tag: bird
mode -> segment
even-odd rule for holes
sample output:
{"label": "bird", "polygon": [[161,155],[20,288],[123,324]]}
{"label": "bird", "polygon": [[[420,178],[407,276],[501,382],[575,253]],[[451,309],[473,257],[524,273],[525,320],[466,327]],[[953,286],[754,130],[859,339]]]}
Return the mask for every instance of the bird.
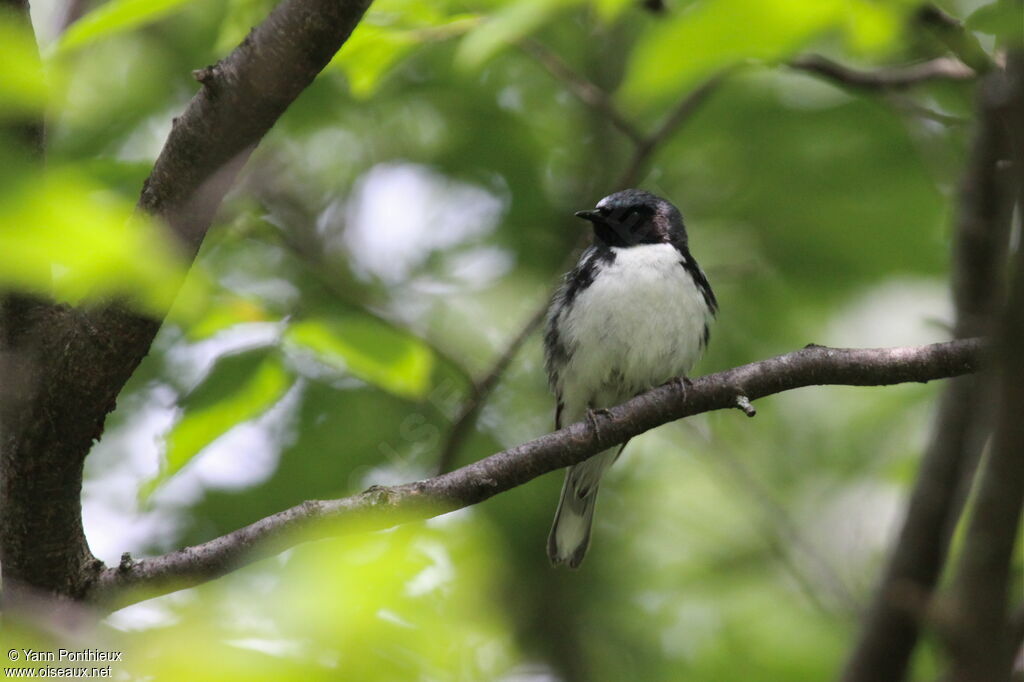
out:
{"label": "bird", "polygon": [[[705,274],[691,254],[683,215],[670,201],[641,189],[626,189],[602,198],[593,210],[576,211],[575,216],[592,224],[592,244],[583,251],[577,264],[563,278],[548,307],[544,337],[545,370],[556,400],[555,429],[587,419],[597,427],[596,415],[647,390],[670,381],[684,382],[710,341],[710,326],[718,311],[718,302]],[[579,567],[587,551],[600,479],[625,448],[625,442],[568,468],[547,544],[547,554],[553,566]]]}

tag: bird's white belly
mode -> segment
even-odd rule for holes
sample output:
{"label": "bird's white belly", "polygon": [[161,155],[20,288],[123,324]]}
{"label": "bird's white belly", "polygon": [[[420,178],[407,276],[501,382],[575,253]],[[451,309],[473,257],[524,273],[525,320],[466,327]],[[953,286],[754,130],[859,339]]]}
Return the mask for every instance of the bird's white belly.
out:
{"label": "bird's white belly", "polygon": [[[702,339],[710,314],[702,294],[681,264],[682,256],[669,244],[657,244],[615,249],[616,259],[597,274],[592,284],[581,292],[565,321],[566,341],[573,350],[569,364],[563,374],[562,394],[566,407],[573,413],[591,407],[607,407],[618,403],[648,388],[690,371],[703,350]],[[579,414],[566,414],[571,419],[579,418]]]}

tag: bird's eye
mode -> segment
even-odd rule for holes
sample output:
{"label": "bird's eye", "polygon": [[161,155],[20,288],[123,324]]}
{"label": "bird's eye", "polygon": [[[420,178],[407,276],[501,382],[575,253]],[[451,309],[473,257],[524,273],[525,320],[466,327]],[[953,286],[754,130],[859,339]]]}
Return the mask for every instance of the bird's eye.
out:
{"label": "bird's eye", "polygon": [[606,206],[602,206],[604,207],[599,207],[597,210],[599,214],[603,216],[608,216],[610,213],[610,209]]}

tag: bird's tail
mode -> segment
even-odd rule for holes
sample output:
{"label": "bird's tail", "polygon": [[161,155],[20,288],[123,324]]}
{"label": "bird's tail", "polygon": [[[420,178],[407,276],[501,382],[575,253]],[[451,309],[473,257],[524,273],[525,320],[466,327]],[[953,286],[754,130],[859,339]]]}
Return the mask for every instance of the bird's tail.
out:
{"label": "bird's tail", "polygon": [[556,566],[564,563],[574,569],[579,567],[588,549],[597,494],[596,486],[580,496],[572,483],[572,470],[567,474],[548,539],[547,550],[551,563]]}
{"label": "bird's tail", "polygon": [[564,564],[573,569],[578,568],[582,562],[589,546],[594,511],[601,477],[622,451],[624,446],[602,452],[579,464],[568,468],[552,526],[548,539],[547,550],[551,563],[556,566]]}

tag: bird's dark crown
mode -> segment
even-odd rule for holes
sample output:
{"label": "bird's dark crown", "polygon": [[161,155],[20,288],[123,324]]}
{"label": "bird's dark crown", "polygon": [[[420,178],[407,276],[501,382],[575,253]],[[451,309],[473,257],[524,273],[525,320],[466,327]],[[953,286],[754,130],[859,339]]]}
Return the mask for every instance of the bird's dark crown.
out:
{"label": "bird's dark crown", "polygon": [[636,189],[626,189],[610,195],[600,200],[594,210],[580,211],[575,215],[592,223],[596,242],[611,247],[625,247],[647,244],[669,243],[685,246],[687,239],[683,219],[677,208],[670,202],[647,191]]}

